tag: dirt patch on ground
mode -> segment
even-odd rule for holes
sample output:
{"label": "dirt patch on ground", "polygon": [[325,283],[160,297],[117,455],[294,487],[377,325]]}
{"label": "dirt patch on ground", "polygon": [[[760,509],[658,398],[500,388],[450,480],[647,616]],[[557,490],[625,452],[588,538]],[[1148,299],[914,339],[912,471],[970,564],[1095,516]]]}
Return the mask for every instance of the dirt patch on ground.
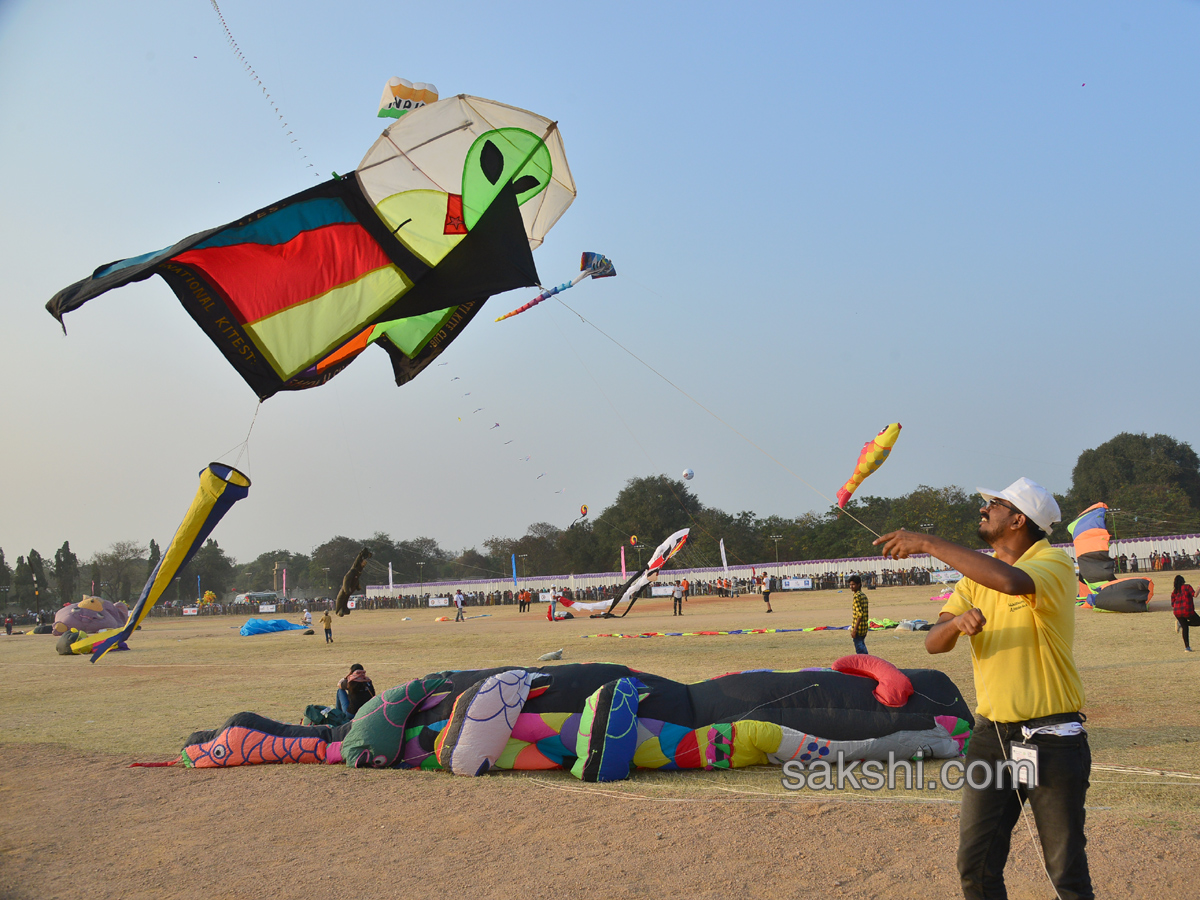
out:
{"label": "dirt patch on ground", "polygon": [[[153,620],[131,641],[132,650],[90,666],[85,659],[56,656],[51,640],[25,636],[0,642],[0,670],[9,689],[0,702],[0,894],[3,900],[46,898],[413,898],[746,897],[955,897],[958,795],[787,792],[778,769],[643,774],[616,785],[583,785],[566,773],[499,773],[472,780],[438,772],[356,771],[330,766],[267,766],[214,771],[128,767],[130,762],[172,759],[191,730],[214,727],[242,708],[294,722],[307,703],[326,697],[352,660],[364,663],[381,688],[438,669],[533,663],[540,654],[564,645],[566,662],[613,660],[685,681],[746,668],[823,666],[850,650],[845,631],[630,639],[584,637],[618,628],[629,633],[839,624],[848,619],[848,596],[773,596],[776,614],[764,616],[761,601],[692,602],[683,621],[672,618],[666,603],[647,602],[623,621],[555,623],[509,608],[474,610],[467,624],[433,623],[430,613],[359,613],[335,623],[335,645],[297,633],[240,639],[235,619]],[[1076,652],[1090,698],[1095,762],[1088,831],[1093,878],[1104,897],[1182,897],[1195,883],[1194,849],[1200,836],[1200,782],[1103,770],[1105,763],[1200,772],[1200,722],[1194,707],[1195,654],[1185,655],[1166,615],[1127,617],[1080,613]],[[917,635],[882,632],[867,638],[872,651],[903,667],[932,666],[946,670],[973,702],[968,655],[926,656]],[[1019,823],[1009,868],[1010,897],[1041,898],[1051,895],[1031,839]],[[872,592],[873,615],[936,618],[930,588]]]}

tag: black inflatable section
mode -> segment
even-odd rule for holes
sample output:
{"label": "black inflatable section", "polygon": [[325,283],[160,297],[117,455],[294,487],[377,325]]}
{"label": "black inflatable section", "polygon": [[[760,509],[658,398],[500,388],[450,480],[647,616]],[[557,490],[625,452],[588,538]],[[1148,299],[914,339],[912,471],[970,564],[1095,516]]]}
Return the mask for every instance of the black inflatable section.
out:
{"label": "black inflatable section", "polygon": [[350,728],[349,724],[335,728],[326,725],[308,726],[281,723],[251,712],[241,712],[230,717],[223,725],[216,729],[195,732],[188,737],[184,744],[185,747],[207,743],[226,729],[237,727],[245,727],[278,737],[316,737],[327,742],[340,740]]}
{"label": "black inflatable section", "polygon": [[[581,712],[585,699],[608,683],[624,677],[634,676],[650,690],[638,706],[638,717],[661,720],[691,728],[748,719],[771,722],[830,740],[867,740],[903,730],[924,730],[936,726],[936,716],[955,716],[973,724],[971,711],[954,682],[940,670],[903,669],[916,690],[903,708],[886,707],[873,697],[874,679],[822,669],[791,672],[757,671],[731,674],[690,685],[616,664],[589,663],[524,668],[544,675],[535,684],[535,689],[549,680],[549,688],[526,701],[523,713]],[[407,728],[449,720],[455,697],[492,675],[517,668],[510,666],[491,669],[443,672],[453,683],[451,695],[434,707],[414,712],[407,720]],[[424,750],[433,752],[438,731],[427,726],[420,733],[418,740]]]}
{"label": "black inflatable section", "polygon": [[1095,608],[1114,612],[1147,612],[1146,605],[1150,595],[1148,579],[1139,578],[1129,578],[1107,585],[1095,595],[1094,604]]}
{"label": "black inflatable section", "polygon": [[1080,580],[1090,585],[1114,580],[1116,574],[1115,561],[1107,552],[1095,551],[1081,555],[1077,561],[1079,568]]}

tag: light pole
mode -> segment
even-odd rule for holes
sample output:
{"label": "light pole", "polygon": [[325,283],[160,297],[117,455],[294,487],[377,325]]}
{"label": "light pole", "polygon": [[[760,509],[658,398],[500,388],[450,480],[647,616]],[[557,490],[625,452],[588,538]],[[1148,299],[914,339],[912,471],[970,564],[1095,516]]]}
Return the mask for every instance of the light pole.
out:
{"label": "light pole", "polygon": [[518,554],[518,558],[522,561],[522,581],[527,583],[527,579],[526,560],[528,554]]}
{"label": "light pole", "polygon": [[779,563],[778,544],[782,537],[781,535],[771,535],[768,537],[775,542],[776,558],[777,567]]}
{"label": "light pole", "polygon": [[326,584],[327,592],[330,588],[329,579],[329,575],[330,567],[322,567],[326,577]]}
{"label": "light pole", "polygon": [[425,564],[424,560],[417,562],[419,570],[419,585],[418,600],[423,597],[423,567]]}
{"label": "light pole", "polygon": [[640,542],[634,545],[634,549],[638,552],[638,566],[640,572],[641,566],[640,562],[641,558],[641,554],[644,544],[643,546]]}

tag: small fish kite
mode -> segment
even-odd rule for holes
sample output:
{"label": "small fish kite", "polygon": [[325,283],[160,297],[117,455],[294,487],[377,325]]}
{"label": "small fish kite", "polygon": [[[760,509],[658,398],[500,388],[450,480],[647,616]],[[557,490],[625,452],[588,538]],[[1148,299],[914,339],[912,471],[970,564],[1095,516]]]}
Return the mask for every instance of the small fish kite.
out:
{"label": "small fish kite", "polygon": [[496,422],[489,430],[493,430],[500,427],[500,423]]}
{"label": "small fish kite", "polygon": [[586,504],[580,506],[580,517],[586,517],[588,513],[588,508]]}
{"label": "small fish kite", "polygon": [[900,423],[892,423],[884,427],[875,438],[865,443],[861,452],[854,472],[851,477],[837,493],[838,508],[844,508],[854,492],[865,479],[879,468],[889,455],[898,437],[902,427]]}
{"label": "small fish kite", "polygon": [[613,277],[617,274],[613,263],[601,254],[589,252],[583,252],[581,258],[581,272],[574,279],[542,292],[531,301],[516,309],[496,319],[496,323],[515,316],[537,305],[555,295],[574,286],[588,277],[595,278]]}

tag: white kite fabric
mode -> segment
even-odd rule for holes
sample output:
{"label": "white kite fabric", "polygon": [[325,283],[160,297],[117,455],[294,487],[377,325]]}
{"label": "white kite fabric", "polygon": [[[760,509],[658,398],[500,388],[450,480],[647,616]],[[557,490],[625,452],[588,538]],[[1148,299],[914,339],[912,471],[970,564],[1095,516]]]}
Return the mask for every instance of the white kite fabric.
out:
{"label": "white kite fabric", "polygon": [[[530,134],[545,144],[552,165],[546,188],[521,205],[521,214],[531,248],[539,247],[547,233],[575,199],[576,190],[557,123],[526,110],[462,93],[413,110],[386,129],[364,157],[355,171],[361,187],[371,203],[377,207],[388,198],[403,192],[423,190],[463,196],[465,216],[482,215],[483,209],[472,209],[470,193],[463,190],[463,160],[481,135],[510,128]],[[408,228],[400,233],[407,237]]]}

